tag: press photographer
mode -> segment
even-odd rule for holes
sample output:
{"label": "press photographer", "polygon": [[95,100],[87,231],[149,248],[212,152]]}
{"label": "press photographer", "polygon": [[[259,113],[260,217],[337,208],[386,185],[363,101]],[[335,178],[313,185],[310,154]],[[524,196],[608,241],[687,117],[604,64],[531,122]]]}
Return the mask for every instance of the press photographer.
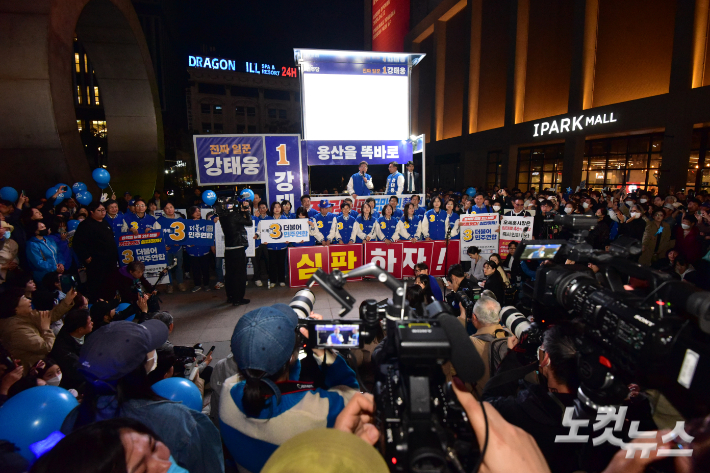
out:
{"label": "press photographer", "polygon": [[225,290],[227,294],[227,300],[234,306],[247,304],[251,301],[245,298],[247,275],[246,249],[248,245],[247,233],[245,228],[254,225],[251,215],[251,202],[254,198],[253,191],[246,189],[240,194],[240,198],[226,199],[220,199],[214,207],[217,214],[224,233],[225,243],[224,259],[225,263]]}

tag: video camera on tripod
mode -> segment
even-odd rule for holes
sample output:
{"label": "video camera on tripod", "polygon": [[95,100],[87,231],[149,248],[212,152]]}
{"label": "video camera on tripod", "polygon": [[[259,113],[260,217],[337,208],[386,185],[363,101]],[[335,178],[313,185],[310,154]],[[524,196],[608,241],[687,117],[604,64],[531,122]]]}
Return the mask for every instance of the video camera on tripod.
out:
{"label": "video camera on tripod", "polygon": [[[503,309],[501,322],[510,328],[517,322],[516,335],[524,337],[529,348],[541,340],[541,332],[549,324],[578,317],[584,325],[584,335],[575,340],[579,354],[578,366],[581,382],[578,397],[587,406],[594,409],[604,405],[619,404],[628,394],[627,384],[634,382],[646,387],[659,389],[685,417],[705,416],[710,410],[710,321],[710,294],[665,273],[648,268],[628,259],[641,253],[640,242],[623,236],[613,242],[608,252],[594,250],[584,239],[597,222],[594,216],[557,215],[553,222],[575,232],[571,240],[524,241],[517,247],[515,261],[535,259],[542,260],[533,284],[523,288],[530,301],[530,309],[536,324],[527,328],[521,315]],[[600,269],[596,274],[586,265],[577,263],[591,263]],[[563,264],[569,260],[576,264]]]}
{"label": "video camera on tripod", "polygon": [[[480,458],[478,444],[465,412],[459,403],[441,368],[444,363],[450,360],[463,382],[475,383],[483,375],[484,369],[482,361],[459,321],[448,312],[447,306],[438,301],[424,307],[410,307],[405,299],[406,285],[372,263],[350,271],[347,275],[337,270],[329,274],[319,269],[310,279],[309,287],[318,282],[343,307],[338,314],[342,317],[352,310],[356,301],[344,288],[347,278],[372,276],[392,290],[393,294],[384,307],[373,300],[366,300],[360,306],[358,319],[334,321],[303,320],[309,331],[308,345],[312,347],[345,348],[361,347],[374,340],[379,324],[384,320],[386,336],[376,370],[375,399],[377,408],[376,417],[381,433],[380,450],[392,471],[446,471],[469,472]],[[316,297],[307,290],[301,290],[293,299],[291,307],[303,316],[309,315]]]}

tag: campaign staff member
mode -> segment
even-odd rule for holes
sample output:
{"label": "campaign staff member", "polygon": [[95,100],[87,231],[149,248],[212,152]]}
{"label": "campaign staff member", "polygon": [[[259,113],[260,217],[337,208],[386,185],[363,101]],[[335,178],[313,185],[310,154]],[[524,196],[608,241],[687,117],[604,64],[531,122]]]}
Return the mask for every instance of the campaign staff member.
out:
{"label": "campaign staff member", "polygon": [[[202,289],[206,292],[210,291],[209,282],[210,250],[210,246],[187,245],[186,249],[190,262],[190,271],[192,275],[194,284],[192,291],[193,293]],[[188,209],[187,213],[189,218],[193,220],[201,220],[201,212],[199,207],[193,206]]]}
{"label": "campaign staff member", "polygon": [[367,173],[368,165],[366,161],[361,161],[359,165],[359,172],[352,175],[347,185],[347,192],[355,199],[359,196],[369,196],[371,191],[374,187],[371,176]]}
{"label": "campaign staff member", "polygon": [[301,241],[302,242],[293,243],[293,247],[314,246],[317,242],[319,243],[323,240],[323,236],[316,226],[314,218],[308,218],[308,213],[306,209],[302,207],[299,207],[296,212],[296,218],[301,219],[307,219],[309,222],[309,239]]}
{"label": "campaign staff member", "polygon": [[[439,196],[432,197],[432,208],[426,212],[419,229],[421,235],[426,241],[437,240],[444,240],[447,234],[447,230],[454,224],[451,220],[452,215],[456,215],[455,221],[458,221],[458,215],[454,214],[450,214],[445,210],[441,209],[442,200]],[[458,232],[458,228],[451,228],[451,236],[455,236],[454,231]]]}
{"label": "campaign staff member", "polygon": [[389,165],[388,167],[390,174],[387,178],[386,194],[391,195],[395,195],[399,196],[403,193],[405,180],[403,175],[399,173],[397,167],[397,163],[393,161]]}
{"label": "campaign staff member", "polygon": [[452,239],[459,239],[459,225],[460,223],[459,218],[460,218],[458,213],[454,212],[454,207],[455,205],[453,200],[449,199],[446,203],[446,215],[447,213],[446,222],[447,220],[446,228],[447,230],[451,229],[449,237]]}
{"label": "campaign staff member", "polygon": [[[345,202],[349,204],[351,208],[350,212],[349,212],[351,217],[355,218],[359,215],[357,211],[357,210],[354,209],[354,203],[352,199],[348,197],[347,197],[343,199],[343,202]],[[341,206],[341,215],[343,214],[342,209],[342,203]]]}
{"label": "campaign staff member", "polygon": [[366,204],[370,206],[373,217],[377,219],[378,218],[380,217],[380,213],[375,209],[376,205],[376,201],[374,198],[370,197],[365,200]]}
{"label": "campaign staff member", "polygon": [[350,202],[344,201],[341,205],[342,212],[336,219],[336,241],[340,244],[347,244],[351,235],[352,235],[354,226],[356,225],[356,217],[353,217],[350,211],[351,207]]}
{"label": "campaign staff member", "polygon": [[400,220],[397,225],[397,233],[400,239],[413,241],[417,241],[421,236],[419,229],[423,216],[416,215],[415,206],[411,202],[405,205],[405,215]]}
{"label": "campaign staff member", "polygon": [[[263,243],[268,249],[268,272],[271,283],[271,287],[275,287],[277,280],[280,286],[285,286],[286,252],[287,243]],[[282,205],[278,202],[273,202],[271,206],[271,216],[267,216],[261,220],[264,221],[288,219],[288,217],[282,214]],[[268,228],[270,223],[263,224]]]}
{"label": "campaign staff member", "polygon": [[404,216],[404,212],[401,210],[396,207],[398,207],[399,199],[397,196],[392,196],[389,200],[389,204],[390,204],[393,210],[393,212],[392,216],[396,219],[400,219]]}
{"label": "campaign staff member", "polygon": [[392,216],[393,211],[391,205],[388,204],[383,207],[383,216],[378,219],[378,224],[377,231],[380,240],[389,243],[399,240],[399,236],[397,233],[397,228],[398,220]]}
{"label": "campaign staff member", "polygon": [[364,241],[369,241],[374,238],[376,238],[377,219],[372,215],[372,207],[366,202],[362,204],[361,213],[357,218],[350,239],[350,243],[361,243]]}
{"label": "campaign staff member", "polygon": [[344,341],[344,338],[342,334],[340,334],[340,331],[339,327],[335,327],[334,332],[328,335],[327,340],[327,345],[342,345]]}
{"label": "campaign staff member", "polygon": [[317,227],[324,237],[321,243],[325,246],[329,245],[336,237],[336,216],[328,211],[333,205],[326,199],[322,199],[319,204],[320,209],[320,213],[316,214],[314,218]]}
{"label": "campaign staff member", "polygon": [[420,206],[420,197],[417,193],[411,196],[410,202],[414,205],[415,211],[415,215],[419,216],[419,217],[423,218],[425,213],[426,213],[426,209],[424,206]]}
{"label": "campaign staff member", "polygon": [[120,235],[122,227],[124,223],[125,216],[119,209],[118,203],[114,200],[109,200],[105,203],[106,213],[105,220],[110,224],[113,231],[115,235]]}
{"label": "campaign staff member", "polygon": [[307,213],[309,218],[313,218],[319,213],[315,209],[311,208],[310,195],[306,194],[301,197],[301,206],[305,209]]}
{"label": "campaign staff member", "polygon": [[134,204],[135,212],[127,214],[124,218],[124,225],[122,229],[123,233],[132,233],[135,235],[142,234],[156,229],[160,229],[160,226],[155,218],[147,213],[147,205],[143,199],[137,199]]}
{"label": "campaign staff member", "polygon": [[[173,245],[168,244],[170,239],[164,236],[163,239],[166,249],[167,265],[172,266],[174,262],[178,265],[171,270],[171,282],[168,286],[167,293],[174,293],[173,284],[177,283],[180,292],[185,292],[186,288],[184,284],[183,276],[183,247],[177,244]],[[158,218],[158,222],[162,228],[168,228],[181,216],[175,212],[175,208],[172,203],[166,202],[163,209],[163,215]]]}
{"label": "campaign staff member", "polygon": [[470,214],[475,214],[492,213],[494,212],[491,206],[487,205],[484,205],[485,198],[483,194],[477,194],[474,199],[475,205],[470,208]]}
{"label": "campaign staff member", "polygon": [[285,216],[290,219],[295,219],[297,218],[296,214],[292,210],[292,205],[290,201],[285,199],[281,201],[282,213]]}

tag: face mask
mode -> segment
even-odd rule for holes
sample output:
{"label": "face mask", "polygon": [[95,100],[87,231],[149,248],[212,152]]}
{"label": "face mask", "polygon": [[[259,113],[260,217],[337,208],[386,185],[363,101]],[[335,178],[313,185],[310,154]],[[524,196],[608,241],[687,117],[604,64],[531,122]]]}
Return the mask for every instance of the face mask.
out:
{"label": "face mask", "polygon": [[637,212],[634,212],[630,213],[631,217],[636,218],[640,218],[641,216],[641,214]]}
{"label": "face mask", "polygon": [[500,210],[500,206],[496,205],[494,205],[493,208],[496,212]]}
{"label": "face mask", "polygon": [[618,218],[616,214],[613,210],[609,210],[608,213],[611,219],[618,222]]}
{"label": "face mask", "polygon": [[157,368],[157,353],[154,349],[153,353],[153,356],[147,360],[146,365],[150,367],[148,368],[147,366],[146,370],[148,374],[149,373],[153,371]]}
{"label": "face mask", "polygon": [[574,209],[566,207],[564,210],[565,213],[570,214],[574,211],[572,210]]}
{"label": "face mask", "polygon": [[39,236],[47,236],[49,234],[49,230],[48,229],[44,229],[39,231]]}
{"label": "face mask", "polygon": [[55,386],[59,386],[60,383],[62,379],[62,374],[59,374],[59,375],[49,379],[50,380],[46,380],[46,382],[48,385]]}
{"label": "face mask", "polygon": [[587,209],[589,207],[589,203],[585,202],[581,205],[583,205],[583,208]]}
{"label": "face mask", "polygon": [[641,198],[640,201],[642,203],[646,203],[647,201],[647,199]]}
{"label": "face mask", "polygon": [[682,223],[682,225],[681,225],[684,230],[686,230],[690,229],[690,225]]}
{"label": "face mask", "polygon": [[7,240],[9,240],[11,237],[11,233],[10,231],[6,231],[4,234],[4,238]]}
{"label": "face mask", "polygon": [[167,471],[166,473],[190,473],[185,469],[179,466],[176,461],[171,454],[169,459],[172,463],[170,467]]}
{"label": "face mask", "polygon": [[629,206],[633,205],[633,201],[625,201],[625,203],[628,207]]}

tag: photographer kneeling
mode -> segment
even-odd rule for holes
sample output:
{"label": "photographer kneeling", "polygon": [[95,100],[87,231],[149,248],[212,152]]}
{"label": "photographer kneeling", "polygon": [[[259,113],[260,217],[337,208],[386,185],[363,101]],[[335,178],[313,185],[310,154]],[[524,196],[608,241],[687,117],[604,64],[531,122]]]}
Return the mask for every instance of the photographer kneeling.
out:
{"label": "photographer kneeling", "polygon": [[[472,300],[472,292],[476,287],[476,283],[465,277],[465,273],[461,264],[454,264],[450,266],[447,274],[446,287],[450,292],[446,294],[444,298],[454,310],[453,313],[459,313],[460,297],[459,292],[461,291],[467,295]],[[469,318],[465,324],[468,334],[471,335],[475,333],[475,328],[471,323]]]}
{"label": "photographer kneeling", "polygon": [[336,418],[359,388],[355,374],[342,357],[333,351],[313,349],[314,355],[324,374],[324,383],[328,389],[315,388],[309,381],[298,381],[301,367],[298,354],[301,345],[298,334],[298,315],[286,304],[275,304],[246,313],[237,323],[231,341],[231,348],[240,373],[226,380],[222,389],[220,405],[220,425],[223,441],[241,468],[253,472],[260,471],[273,452],[285,441],[307,430],[334,426]]}

